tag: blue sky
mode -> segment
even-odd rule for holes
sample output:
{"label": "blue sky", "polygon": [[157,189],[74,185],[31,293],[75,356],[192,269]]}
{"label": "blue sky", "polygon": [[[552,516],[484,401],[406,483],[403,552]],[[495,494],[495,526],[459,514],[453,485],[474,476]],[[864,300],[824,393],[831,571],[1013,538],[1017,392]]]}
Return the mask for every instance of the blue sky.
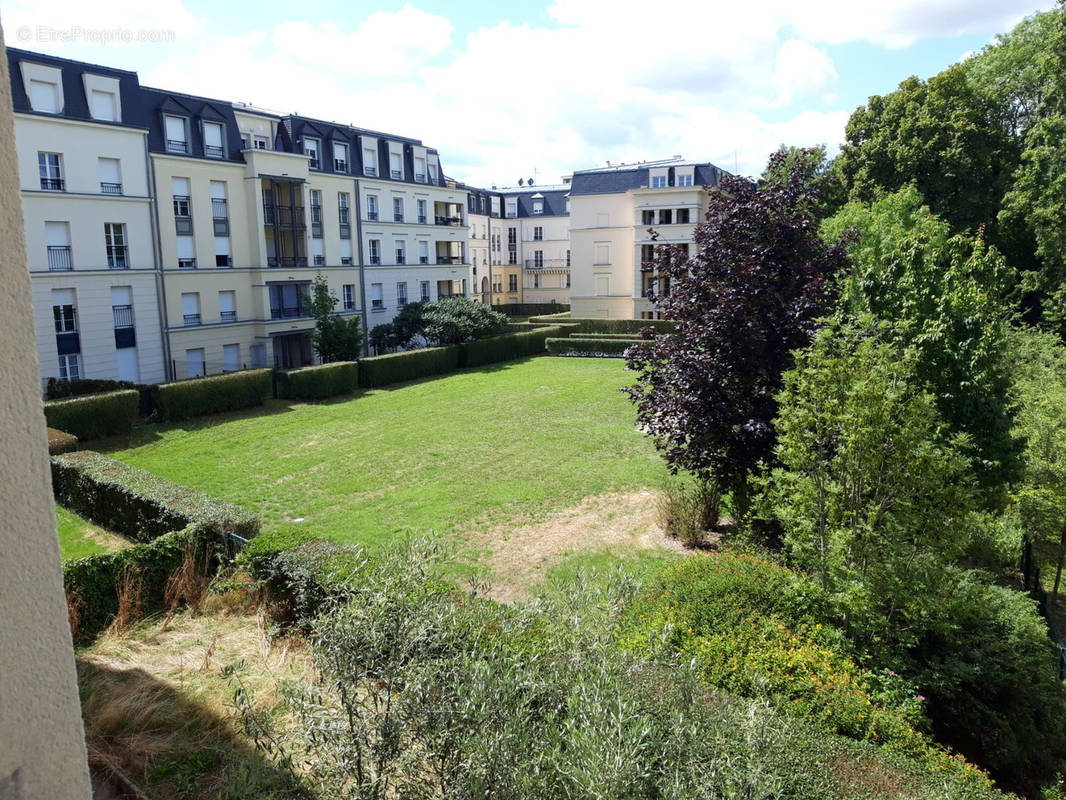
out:
{"label": "blue sky", "polygon": [[[54,0],[12,0],[0,8],[7,44],[138,71],[144,84],[253,104],[416,137],[439,149],[448,175],[480,185],[510,185],[535,173],[539,184],[554,182],[573,169],[682,154],[755,175],[779,143],[839,145],[848,115],[870,95],[888,92],[911,73],[927,78],[979,48],[1029,14],[1052,7],[1054,0],[884,0],[868,5],[850,0],[691,2],[684,0],[518,0],[505,3],[428,0],[293,3],[274,0],[240,3]],[[117,35],[135,42],[99,41]]]}

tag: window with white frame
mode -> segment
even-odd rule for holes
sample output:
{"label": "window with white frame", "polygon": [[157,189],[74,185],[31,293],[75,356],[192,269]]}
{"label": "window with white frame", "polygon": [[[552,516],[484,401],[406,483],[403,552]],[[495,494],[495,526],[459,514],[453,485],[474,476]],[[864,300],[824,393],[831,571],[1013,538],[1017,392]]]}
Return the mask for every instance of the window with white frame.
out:
{"label": "window with white frame", "polygon": [[101,190],[101,194],[119,195],[123,194],[121,173],[120,160],[116,158],[108,158],[100,157],[98,160],[98,171]]}
{"label": "window with white frame", "polygon": [[371,306],[372,310],[384,310],[383,297],[383,285],[380,283],[372,283],[370,292]]}
{"label": "window with white frame", "polygon": [[565,212],[566,214],[570,214],[570,198],[566,196],[565,201]]}
{"label": "window with white frame", "polygon": [[354,284],[345,284],[342,286],[343,302],[343,309],[346,311],[351,311],[355,309],[355,303]]}
{"label": "window with white frame", "polygon": [[35,79],[29,79],[29,98],[33,111],[57,114],[61,111],[59,84],[55,82]]}
{"label": "window with white frame", "polygon": [[341,142],[333,142],[333,164],[335,172],[344,173],[348,173],[349,169],[348,144]]}
{"label": "window with white frame", "polygon": [[416,203],[417,209],[417,220],[419,224],[427,224],[427,201],[424,199],[418,199]]}
{"label": "window with white frame", "polygon": [[417,157],[414,159],[415,167],[415,181],[423,184],[426,180],[426,159],[423,157]]}
{"label": "window with white frame", "polygon": [[365,175],[373,177],[378,175],[377,150],[370,148],[364,148],[363,155],[363,171]]}
{"label": "window with white frame", "polygon": [[125,228],[124,223],[104,223],[106,257],[109,269],[125,269],[129,267]]}
{"label": "window with white frame", "polygon": [[652,177],[651,182],[652,188],[665,188],[667,184],[667,176],[663,175],[657,175]]}
{"label": "window with white frame", "polygon": [[436,184],[438,181],[438,165],[433,161],[429,161],[428,166],[429,178],[431,183]]}
{"label": "window with white frame", "polygon": [[393,197],[393,212],[394,222],[404,222],[404,199],[399,197]]}
{"label": "window with white frame", "polygon": [[420,298],[423,302],[427,302],[431,300],[431,290],[429,281],[420,281]]}
{"label": "window with white frame", "polygon": [[220,316],[220,321],[224,323],[231,323],[237,321],[237,315],[235,297],[235,290],[219,290],[218,297]]}
{"label": "window with white frame", "polygon": [[681,187],[692,186],[693,184],[693,177],[691,173],[685,173],[683,174],[678,174],[676,180],[677,186]]}
{"label": "window with white frame", "polygon": [[319,170],[321,165],[319,156],[320,150],[320,143],[319,139],[311,137],[303,137],[303,144],[304,154],[309,158],[309,168]]}
{"label": "window with white frame", "polygon": [[368,247],[369,263],[373,265],[379,265],[381,262],[380,247],[380,240],[376,239],[370,239],[368,242]]}
{"label": "window with white frame", "polygon": [[402,169],[402,155],[397,152],[390,152],[390,174],[393,179],[401,180],[403,176]]}
{"label": "window with white frame", "polygon": [[65,191],[65,181],[63,175],[62,155],[57,153],[38,151],[38,163],[41,189],[53,191]]}
{"label": "window with white frame", "polygon": [[401,308],[408,303],[407,292],[407,282],[397,282],[396,287],[396,299],[397,307]]}
{"label": "window with white frame", "polygon": [[321,224],[322,220],[322,195],[321,190],[312,189],[310,192],[311,220],[313,224]]}
{"label": "window with white frame", "polygon": [[188,153],[188,138],[187,119],[183,117],[171,115],[165,115],[164,120],[165,124],[166,148],[167,152],[180,153]]}
{"label": "window with white frame", "polygon": [[338,192],[338,203],[339,223],[342,225],[350,225],[350,198],[348,192]]}
{"label": "window with white frame", "polygon": [[506,201],[506,218],[513,218],[517,217],[517,198],[508,198]]}
{"label": "window with white frame", "polygon": [[341,252],[341,264],[344,266],[349,266],[353,265],[352,248],[351,238],[342,238],[340,242]]}
{"label": "window with white frame", "polygon": [[254,136],[252,141],[254,149],[261,150],[270,150],[268,138],[263,136]]}
{"label": "window with white frame", "polygon": [[181,304],[184,326],[199,326],[201,323],[200,296],[198,292],[181,293]]}
{"label": "window with white frame", "polygon": [[118,121],[118,105],[115,93],[96,89],[92,89],[90,95],[90,106],[92,117],[97,120],[106,121]]}
{"label": "window with white frame", "polygon": [[379,218],[378,197],[375,195],[367,195],[366,199],[367,217],[368,221],[377,221]]}
{"label": "window with white frame", "polygon": [[223,124],[216,122],[203,122],[204,144],[204,155],[208,158],[223,158],[225,154],[223,142]]}
{"label": "window with white frame", "polygon": [[58,356],[59,379],[66,381],[78,380],[81,376],[80,371],[80,363],[79,354],[69,354]]}
{"label": "window with white frame", "polygon": [[395,243],[395,264],[402,265],[406,263],[406,244],[404,240],[397,240]]}
{"label": "window with white frame", "polygon": [[312,238],[312,253],[314,266],[321,266],[325,265],[324,247],[322,238]]}
{"label": "window with white frame", "polygon": [[544,201],[541,199],[534,199],[532,205],[532,213],[535,215],[539,215],[543,214],[544,208]]}
{"label": "window with white frame", "polygon": [[543,227],[539,226],[535,226],[533,229],[533,241],[543,241]]}
{"label": "window with white frame", "polygon": [[544,264],[544,255],[542,250],[535,250],[534,253],[534,261],[533,266],[536,268],[543,268]]}
{"label": "window with white frame", "polygon": [[419,248],[419,264],[429,264],[429,241],[422,240],[418,242]]}
{"label": "window with white frame", "polygon": [[75,293],[73,289],[53,289],[52,293],[53,315],[56,334],[77,332]]}

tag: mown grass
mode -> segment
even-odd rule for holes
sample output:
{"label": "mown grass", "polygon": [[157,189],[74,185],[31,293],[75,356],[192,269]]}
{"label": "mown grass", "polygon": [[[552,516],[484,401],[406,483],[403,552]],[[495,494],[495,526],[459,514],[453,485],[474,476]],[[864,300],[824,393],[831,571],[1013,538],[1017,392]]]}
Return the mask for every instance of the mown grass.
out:
{"label": "mown grass", "polygon": [[274,402],[262,409],[139,429],[113,453],[117,458],[261,514],[265,536],[291,526],[296,518],[323,537],[342,543],[379,544],[403,529],[445,532],[497,524],[511,518],[567,508],[589,495],[660,485],[666,470],[648,440],[635,428],[632,404],[617,390],[632,380],[618,360],[533,358],[370,392],[321,404]]}
{"label": "mown grass", "polygon": [[111,532],[99,527],[61,506],[56,505],[56,517],[61,557],[63,561],[114,551],[130,545],[129,541]]}

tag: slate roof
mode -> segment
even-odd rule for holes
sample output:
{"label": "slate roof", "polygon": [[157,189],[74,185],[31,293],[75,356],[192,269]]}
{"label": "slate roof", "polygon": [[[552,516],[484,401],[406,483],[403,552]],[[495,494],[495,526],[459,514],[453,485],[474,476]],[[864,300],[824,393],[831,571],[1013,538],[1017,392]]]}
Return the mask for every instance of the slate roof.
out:
{"label": "slate roof", "polygon": [[679,159],[666,160],[618,165],[607,167],[575,171],[572,178],[570,195],[608,194],[623,193],[630,190],[650,186],[650,169],[658,167],[668,167],[668,186],[675,186],[675,168],[685,166],[694,166],[694,185],[716,186],[729,173],[708,162],[696,162]]}

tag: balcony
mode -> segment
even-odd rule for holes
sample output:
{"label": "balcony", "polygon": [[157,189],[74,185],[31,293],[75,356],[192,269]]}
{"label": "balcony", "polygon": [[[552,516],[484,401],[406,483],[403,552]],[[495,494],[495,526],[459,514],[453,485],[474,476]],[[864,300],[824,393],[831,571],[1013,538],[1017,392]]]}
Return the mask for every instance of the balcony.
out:
{"label": "balcony", "polygon": [[306,227],[303,206],[276,205],[268,202],[264,204],[264,216],[265,224],[285,228],[297,228],[301,229]]}
{"label": "balcony", "polygon": [[460,256],[447,256],[437,255],[437,264],[440,265],[461,264],[462,260]]}
{"label": "balcony", "polygon": [[528,269],[567,269],[566,260],[561,258],[555,259],[534,259],[525,259],[525,267]]}
{"label": "balcony", "polygon": [[188,154],[188,143],[184,140],[180,140],[166,139],[166,148],[167,152]]}
{"label": "balcony", "polygon": [[436,215],[434,219],[436,225],[447,226],[462,226],[462,217],[452,216],[442,216]]}
{"label": "balcony", "polygon": [[237,312],[234,310],[227,311],[220,311],[220,321],[224,323],[231,323],[237,321]]}
{"label": "balcony", "polygon": [[295,306],[271,306],[271,319],[285,319],[309,316],[307,308],[302,303]]}
{"label": "balcony", "polygon": [[202,323],[200,313],[194,314],[183,314],[183,323],[185,327],[191,327],[200,326]]}
{"label": "balcony", "polygon": [[72,270],[71,246],[47,246],[47,258],[49,271],[68,271]]}
{"label": "balcony", "polygon": [[214,145],[205,145],[204,146],[205,157],[219,159],[224,157],[224,149],[222,146]]}
{"label": "balcony", "polygon": [[102,194],[111,195],[123,195],[122,184],[120,183],[101,182],[100,185]]}
{"label": "balcony", "polygon": [[128,249],[124,246],[109,246],[107,249],[107,258],[109,269],[129,269],[128,254]]}
{"label": "balcony", "polygon": [[65,187],[65,183],[63,179],[59,178],[52,178],[40,177],[41,190],[58,191],[64,191]]}
{"label": "balcony", "polygon": [[285,256],[277,257],[271,256],[267,258],[268,267],[307,267],[307,258],[303,256]]}
{"label": "balcony", "polygon": [[197,258],[178,258],[178,269],[197,269]]}

